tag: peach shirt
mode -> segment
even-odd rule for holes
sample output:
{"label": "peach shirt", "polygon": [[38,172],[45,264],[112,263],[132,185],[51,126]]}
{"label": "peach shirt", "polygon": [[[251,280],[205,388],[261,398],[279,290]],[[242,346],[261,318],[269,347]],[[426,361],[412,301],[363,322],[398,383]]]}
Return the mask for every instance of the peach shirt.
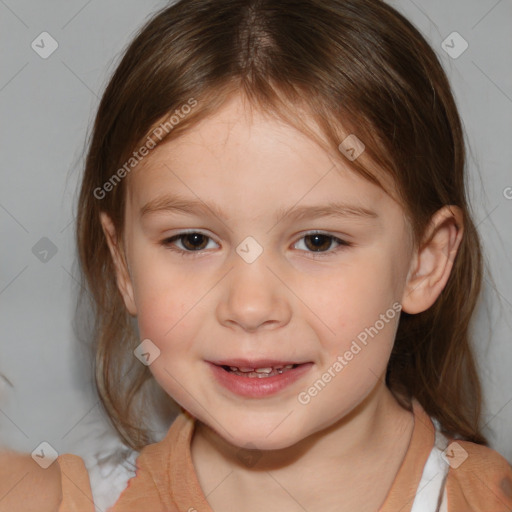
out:
{"label": "peach shirt", "polygon": [[[182,412],[173,423],[167,434],[161,441],[144,447],[137,458],[137,471],[109,512],[213,512],[201,489],[192,463],[190,447],[195,421],[188,413]],[[501,455],[489,448],[465,441],[455,440],[467,452],[468,458],[457,468],[450,467],[447,473],[445,490],[449,512],[512,512],[512,467]],[[431,419],[417,401],[413,399],[414,427],[410,443],[404,459],[387,496],[378,512],[411,512],[414,501],[426,462],[434,447],[435,427]],[[81,457],[64,453],[57,460],[61,470],[62,500],[58,512],[95,512],[88,473]]]}

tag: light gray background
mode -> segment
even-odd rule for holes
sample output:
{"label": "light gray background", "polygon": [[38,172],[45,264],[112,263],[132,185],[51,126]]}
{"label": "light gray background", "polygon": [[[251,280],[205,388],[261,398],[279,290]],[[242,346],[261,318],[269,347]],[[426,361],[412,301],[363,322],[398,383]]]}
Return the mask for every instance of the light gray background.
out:
{"label": "light gray background", "polygon": [[[14,386],[0,379],[0,442],[17,450],[31,451],[45,439],[59,452],[80,452],[93,424],[103,426],[98,401],[94,393],[86,347],[78,341],[72,326],[78,285],[73,232],[73,206],[82,163],[84,141],[100,97],[120,53],[149,15],[166,4],[162,1],[92,0],[0,0],[1,73],[0,78],[0,119],[1,169],[0,210],[1,229],[0,300],[1,328],[0,369]],[[476,350],[484,381],[486,403],[485,419],[492,446],[512,461],[512,346],[511,334],[512,286],[511,258],[512,176],[512,0],[479,0],[403,0],[390,2],[416,25],[434,47],[451,79],[466,130],[470,149],[468,161],[475,218],[485,246],[487,262],[496,282],[496,291],[491,286],[491,277],[486,274],[484,298],[475,323]],[[442,42],[455,30],[470,44],[467,50],[455,60],[442,49]],[[45,30],[58,42],[58,49],[46,59],[41,58],[30,45]],[[53,243],[57,252],[37,255],[43,236]]]}

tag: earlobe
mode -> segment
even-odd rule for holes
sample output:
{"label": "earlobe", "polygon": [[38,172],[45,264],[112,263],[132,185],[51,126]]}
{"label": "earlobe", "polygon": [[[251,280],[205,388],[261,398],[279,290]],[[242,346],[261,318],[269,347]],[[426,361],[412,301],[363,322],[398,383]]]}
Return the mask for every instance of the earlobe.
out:
{"label": "earlobe", "polygon": [[133,287],[130,275],[126,264],[118,244],[115,227],[111,219],[105,212],[100,212],[100,220],[105,237],[114,263],[116,275],[116,280],[118,288],[123,298],[126,308],[132,316],[136,316],[137,314],[134,298]]}
{"label": "earlobe", "polygon": [[463,217],[460,208],[450,205],[440,209],[433,215],[422,241],[413,256],[402,299],[402,308],[404,312],[412,314],[423,312],[433,305],[446,285],[452,269],[454,260],[463,237]]}

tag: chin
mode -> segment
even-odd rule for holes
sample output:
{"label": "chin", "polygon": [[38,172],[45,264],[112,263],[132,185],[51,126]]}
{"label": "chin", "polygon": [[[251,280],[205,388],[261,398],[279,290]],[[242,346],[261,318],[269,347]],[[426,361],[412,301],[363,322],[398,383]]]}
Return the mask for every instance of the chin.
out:
{"label": "chin", "polygon": [[245,419],[239,418],[233,418],[224,423],[227,427],[227,432],[216,425],[208,424],[215,432],[232,445],[241,448],[260,450],[277,450],[287,448],[302,440],[305,435],[298,431],[281,416],[278,419],[273,417],[264,419],[258,414],[247,415]]}
{"label": "chin", "polygon": [[284,449],[294,445],[294,444],[300,440],[292,438],[288,435],[285,437],[276,437],[272,439],[266,437],[260,433],[247,432],[244,436],[242,432],[235,438],[225,439],[231,444],[241,449],[251,449],[259,451],[268,451]]}

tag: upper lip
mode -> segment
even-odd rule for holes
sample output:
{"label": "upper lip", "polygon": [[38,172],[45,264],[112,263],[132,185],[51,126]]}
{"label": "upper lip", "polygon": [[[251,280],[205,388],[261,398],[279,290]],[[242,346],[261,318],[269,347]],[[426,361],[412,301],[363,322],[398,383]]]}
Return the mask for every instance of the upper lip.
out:
{"label": "upper lip", "polygon": [[220,366],[230,366],[240,368],[258,368],[279,367],[288,365],[292,364],[305,364],[297,361],[284,360],[268,359],[254,359],[250,360],[246,359],[234,358],[236,359],[226,359],[218,361],[209,361],[213,364]]}

